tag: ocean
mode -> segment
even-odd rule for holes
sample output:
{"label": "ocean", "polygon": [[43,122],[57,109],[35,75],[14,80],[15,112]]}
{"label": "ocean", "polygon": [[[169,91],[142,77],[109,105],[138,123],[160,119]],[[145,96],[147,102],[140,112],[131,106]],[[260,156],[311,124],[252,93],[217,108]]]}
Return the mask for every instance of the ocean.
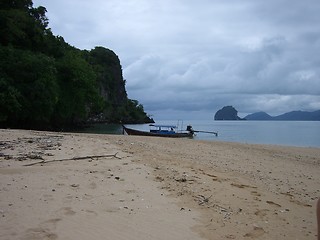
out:
{"label": "ocean", "polygon": [[[194,139],[197,139],[211,141],[221,141],[245,143],[260,144],[282,145],[287,146],[315,147],[320,148],[320,121],[225,121],[201,120],[179,121],[175,120],[157,121],[156,124],[175,125],[184,130],[186,129],[187,125],[192,125],[194,130],[218,132],[218,137],[212,134],[201,133],[197,133]],[[122,134],[122,129],[121,125],[111,124],[97,124],[85,130],[85,132],[107,134]],[[125,125],[129,127],[141,130],[149,131],[149,124],[139,124],[135,125]]]}
{"label": "ocean", "polygon": [[218,136],[217,138],[208,134],[200,133],[195,137],[199,139],[215,141],[215,140],[245,143],[262,144],[284,145],[291,146],[316,147],[320,147],[320,122],[310,121],[214,121],[210,122],[201,121],[193,123],[193,127],[195,130],[204,128],[205,129],[218,132]]}

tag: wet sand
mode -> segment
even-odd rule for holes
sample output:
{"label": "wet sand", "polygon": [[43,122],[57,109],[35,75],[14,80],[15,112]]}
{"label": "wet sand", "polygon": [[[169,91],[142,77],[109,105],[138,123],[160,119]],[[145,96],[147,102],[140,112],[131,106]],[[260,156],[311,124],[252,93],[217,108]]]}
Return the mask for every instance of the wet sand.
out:
{"label": "wet sand", "polygon": [[188,139],[176,139],[106,135],[56,133],[19,130],[0,130],[0,239],[245,239],[316,239],[316,226],[315,205],[320,193],[320,148],[306,148],[199,141]]}

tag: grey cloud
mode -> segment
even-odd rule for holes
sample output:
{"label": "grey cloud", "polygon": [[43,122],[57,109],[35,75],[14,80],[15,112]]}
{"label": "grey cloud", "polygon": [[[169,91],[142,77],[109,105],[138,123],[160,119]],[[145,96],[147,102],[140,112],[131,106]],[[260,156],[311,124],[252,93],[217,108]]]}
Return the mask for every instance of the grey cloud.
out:
{"label": "grey cloud", "polygon": [[112,49],[119,55],[127,84],[127,91],[130,98],[136,99],[143,104],[146,110],[156,115],[157,112],[212,112],[226,105],[235,105],[238,110],[245,113],[262,110],[277,113],[300,109],[307,110],[320,110],[320,56],[316,53],[320,52],[320,1],[310,0],[306,2],[295,0],[281,0],[259,1],[252,0],[234,1],[203,0],[199,2],[184,0],[171,1],[167,0],[159,1],[135,0],[121,1],[109,0],[77,1],[73,0],[65,1],[35,0],[36,5],[42,4],[47,7],[51,28],[55,34],[64,36],[67,41],[76,47],[90,49],[99,44]]}

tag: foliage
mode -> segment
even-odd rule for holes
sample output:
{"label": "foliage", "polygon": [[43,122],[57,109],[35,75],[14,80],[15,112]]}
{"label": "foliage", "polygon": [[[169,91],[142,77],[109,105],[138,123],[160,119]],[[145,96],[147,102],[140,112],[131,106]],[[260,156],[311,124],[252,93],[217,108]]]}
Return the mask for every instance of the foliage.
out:
{"label": "foliage", "polygon": [[58,83],[60,87],[59,92],[60,97],[57,103],[57,107],[54,115],[55,123],[62,124],[66,122],[74,124],[87,119],[90,113],[89,109],[98,109],[100,104],[95,84],[96,75],[91,66],[81,57],[80,52],[72,51],[67,51],[63,57],[57,60],[56,66],[58,73]]}
{"label": "foliage", "polygon": [[74,126],[88,121],[129,122],[143,122],[150,119],[146,116],[142,105],[135,100],[128,100],[120,62],[116,54],[111,50],[101,47],[97,47],[90,51],[83,51],[71,46],[60,36],[54,36],[48,26],[49,21],[46,15],[46,9],[42,6],[34,8],[31,0],[1,0],[0,6],[0,127],[47,128],[60,128]]}
{"label": "foliage", "polygon": [[133,123],[137,122],[146,123],[153,123],[154,121],[150,117],[146,116],[142,103],[141,105],[137,100],[133,100],[129,99],[128,100],[125,106],[124,105],[124,109],[120,109],[123,111],[119,114],[123,117],[122,121],[128,123]]}
{"label": "foliage", "polygon": [[0,64],[1,92],[0,105],[2,110],[0,119],[9,122],[14,126],[29,126],[33,127],[49,123],[57,101],[57,85],[55,77],[54,59],[46,56],[40,53],[36,53],[29,51],[18,50],[10,47],[0,47]]}

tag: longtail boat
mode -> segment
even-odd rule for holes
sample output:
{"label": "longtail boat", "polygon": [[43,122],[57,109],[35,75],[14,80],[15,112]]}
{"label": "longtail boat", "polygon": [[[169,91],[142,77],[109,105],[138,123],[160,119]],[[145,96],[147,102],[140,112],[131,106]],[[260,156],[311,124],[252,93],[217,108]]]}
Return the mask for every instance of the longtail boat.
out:
{"label": "longtail boat", "polygon": [[157,125],[151,124],[150,126],[153,128],[149,132],[145,131],[138,130],[126,127],[127,126],[122,125],[123,127],[124,132],[125,132],[129,135],[149,136],[161,137],[180,138],[192,138],[194,134],[194,132],[191,126],[190,130],[183,132],[177,132],[176,129],[178,127],[171,125]]}

